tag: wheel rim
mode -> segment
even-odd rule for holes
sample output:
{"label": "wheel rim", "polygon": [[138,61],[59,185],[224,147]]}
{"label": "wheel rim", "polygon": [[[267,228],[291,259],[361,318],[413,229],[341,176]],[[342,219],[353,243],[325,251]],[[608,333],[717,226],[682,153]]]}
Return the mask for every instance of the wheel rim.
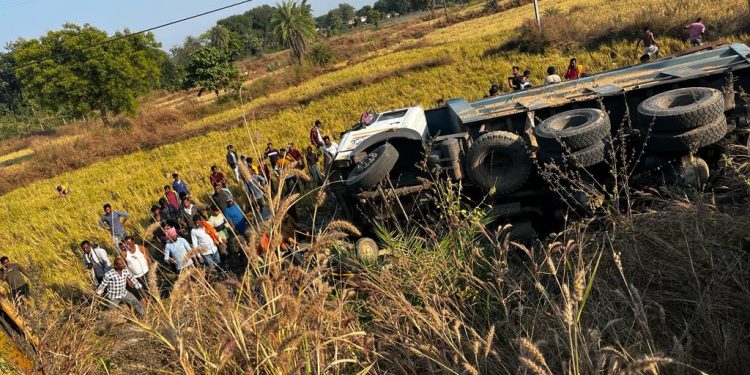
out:
{"label": "wheel rim", "polygon": [[581,114],[577,114],[568,117],[560,121],[555,122],[549,127],[553,130],[560,131],[579,127],[584,125],[591,121],[588,116]]}
{"label": "wheel rim", "polygon": [[483,168],[488,176],[496,178],[508,173],[513,167],[513,162],[512,158],[501,152],[495,151],[496,152],[491,152],[486,156],[482,162]]}
{"label": "wheel rim", "polygon": [[361,161],[356,165],[355,170],[358,173],[360,173],[367,169],[375,160],[377,155],[373,152],[371,152]]}
{"label": "wheel rim", "polygon": [[683,107],[692,105],[701,101],[705,96],[704,94],[697,92],[692,92],[672,97],[666,96],[668,97],[661,98],[654,103],[654,107],[665,109],[671,109]]}

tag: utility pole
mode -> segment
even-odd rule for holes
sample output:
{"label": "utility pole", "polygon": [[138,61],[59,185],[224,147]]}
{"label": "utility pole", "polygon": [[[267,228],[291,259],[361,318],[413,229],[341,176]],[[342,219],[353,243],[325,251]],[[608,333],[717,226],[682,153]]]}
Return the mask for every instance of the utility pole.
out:
{"label": "utility pole", "polygon": [[533,0],[534,9],[537,26],[540,30],[541,28],[541,22],[539,8],[538,0]]}

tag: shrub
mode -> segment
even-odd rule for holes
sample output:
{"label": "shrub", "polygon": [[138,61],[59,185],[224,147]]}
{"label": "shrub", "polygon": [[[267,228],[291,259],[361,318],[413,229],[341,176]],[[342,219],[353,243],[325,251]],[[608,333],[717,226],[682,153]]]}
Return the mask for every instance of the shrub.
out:
{"label": "shrub", "polygon": [[317,43],[319,44],[314,45],[309,53],[309,57],[312,62],[316,65],[321,67],[326,65],[332,60],[333,56],[333,52],[327,45],[322,43]]}

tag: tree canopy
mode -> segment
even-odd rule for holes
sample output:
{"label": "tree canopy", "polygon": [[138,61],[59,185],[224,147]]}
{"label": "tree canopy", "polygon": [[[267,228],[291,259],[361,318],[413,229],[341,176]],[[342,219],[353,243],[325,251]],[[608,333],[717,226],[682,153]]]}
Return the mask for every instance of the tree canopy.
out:
{"label": "tree canopy", "polygon": [[305,0],[299,3],[293,0],[283,0],[277,7],[271,21],[273,27],[272,31],[279,44],[286,46],[291,49],[292,57],[300,61],[317,34],[314,20],[312,16],[312,10]]}
{"label": "tree canopy", "polygon": [[219,90],[229,88],[238,81],[239,76],[237,68],[231,61],[230,57],[222,51],[212,46],[208,45],[196,50],[192,55],[186,69],[186,77],[184,85],[184,89],[195,88],[200,88],[199,96],[205,91],[214,91],[218,96]]}
{"label": "tree canopy", "polygon": [[[24,88],[43,106],[55,111],[63,111],[79,116],[95,111],[99,112],[105,124],[109,125],[108,114],[134,113],[137,107],[137,97],[158,86],[159,82],[160,65],[165,55],[151,33],[139,34],[112,42],[106,32],[89,25],[65,24],[61,30],[48,32],[44,37],[18,42],[13,52],[17,67],[15,73]],[[114,33],[114,39],[126,35],[129,31]]]}

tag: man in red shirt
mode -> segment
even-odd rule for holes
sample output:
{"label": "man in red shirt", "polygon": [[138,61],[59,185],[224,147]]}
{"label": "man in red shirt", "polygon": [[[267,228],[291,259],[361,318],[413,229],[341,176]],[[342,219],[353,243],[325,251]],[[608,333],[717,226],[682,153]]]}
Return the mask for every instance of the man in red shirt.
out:
{"label": "man in red shirt", "polygon": [[224,174],[219,171],[217,165],[212,165],[211,170],[210,181],[213,187],[220,183],[225,186],[226,186],[226,178]]}
{"label": "man in red shirt", "polygon": [[171,186],[169,185],[165,185],[164,188],[165,193],[164,194],[169,204],[176,209],[180,207],[180,205],[177,193],[173,191]]}
{"label": "man in red shirt", "polygon": [[312,146],[318,149],[326,147],[324,142],[322,133],[320,132],[321,120],[316,120],[313,126],[310,131],[310,139]]}
{"label": "man in red shirt", "polygon": [[289,142],[291,143],[288,143],[288,149],[287,154],[297,162],[296,167],[299,169],[304,169],[305,167],[305,160],[300,150],[296,149],[293,142]]}

